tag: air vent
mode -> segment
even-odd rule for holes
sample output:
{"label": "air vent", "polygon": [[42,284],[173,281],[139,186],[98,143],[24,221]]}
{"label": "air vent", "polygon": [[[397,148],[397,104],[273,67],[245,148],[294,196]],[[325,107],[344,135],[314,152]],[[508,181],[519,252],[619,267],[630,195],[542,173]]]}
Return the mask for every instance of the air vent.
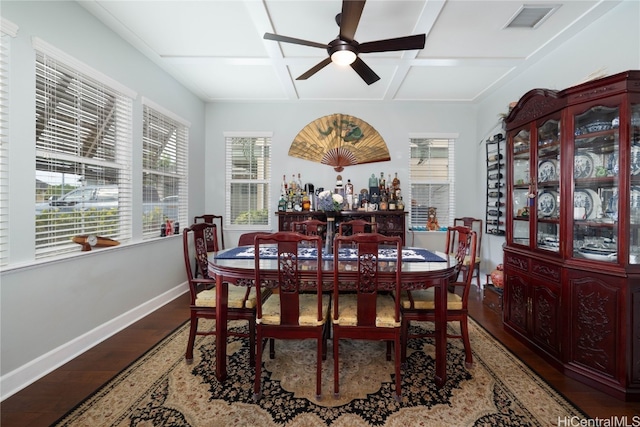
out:
{"label": "air vent", "polygon": [[559,8],[559,5],[523,5],[506,25],[505,28],[535,28],[542,24],[555,10]]}

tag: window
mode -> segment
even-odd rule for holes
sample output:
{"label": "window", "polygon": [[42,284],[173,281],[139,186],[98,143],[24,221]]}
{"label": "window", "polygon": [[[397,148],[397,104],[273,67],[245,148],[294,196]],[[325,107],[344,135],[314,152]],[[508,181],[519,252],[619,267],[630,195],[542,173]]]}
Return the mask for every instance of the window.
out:
{"label": "window", "polygon": [[36,195],[36,259],[78,250],[78,246],[70,241],[76,235],[95,234],[126,242],[131,236],[131,187],[132,99],[135,95],[115,82],[35,38],[36,60]]}
{"label": "window", "polygon": [[241,135],[225,134],[226,140],[226,206],[225,219],[226,225],[235,226],[239,228],[269,229],[271,220],[270,197],[271,135]]}
{"label": "window", "polygon": [[161,225],[167,220],[187,224],[188,189],[187,182],[187,167],[188,123],[148,101],[143,98],[143,228],[144,238],[159,237]]}
{"label": "window", "polygon": [[11,37],[15,37],[17,33],[17,29],[15,25],[4,19],[0,18],[0,86],[0,266],[7,265],[8,261],[9,218],[8,211],[9,202],[8,151],[8,123],[9,101],[8,97],[9,93],[9,53]]}
{"label": "window", "polygon": [[411,186],[410,227],[415,230],[425,230],[428,218],[428,212],[430,207],[436,208],[438,221],[441,226],[453,223],[455,215],[454,184],[454,138],[419,138],[410,138],[410,176]]}

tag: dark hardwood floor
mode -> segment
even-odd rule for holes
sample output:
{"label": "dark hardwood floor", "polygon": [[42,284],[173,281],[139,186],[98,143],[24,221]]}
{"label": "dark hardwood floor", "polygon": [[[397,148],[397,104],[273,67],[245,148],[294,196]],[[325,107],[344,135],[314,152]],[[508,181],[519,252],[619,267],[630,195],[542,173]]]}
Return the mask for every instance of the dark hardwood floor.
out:
{"label": "dark hardwood floor", "polygon": [[[188,319],[188,295],[185,294],[141,320],[0,403],[1,427],[24,426],[49,426],[89,395],[131,363]],[[470,311],[473,318],[510,349],[557,390],[592,418],[606,418],[627,416],[630,424],[632,416],[640,414],[640,403],[624,402],[611,397],[563,375],[503,330],[500,316],[482,305],[482,292],[473,287],[470,299]]]}

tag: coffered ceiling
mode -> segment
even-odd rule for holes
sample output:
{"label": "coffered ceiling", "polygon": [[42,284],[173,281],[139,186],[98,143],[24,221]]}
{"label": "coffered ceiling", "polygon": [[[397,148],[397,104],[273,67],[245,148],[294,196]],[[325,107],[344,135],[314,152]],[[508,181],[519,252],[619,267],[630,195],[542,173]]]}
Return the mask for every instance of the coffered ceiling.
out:
{"label": "coffered ceiling", "polygon": [[[380,80],[368,86],[351,68],[330,64],[305,81],[295,79],[328,56],[324,49],[266,40],[262,36],[267,32],[326,44],[336,38],[339,30],[334,18],[342,9],[341,0],[181,0],[141,1],[88,0],[79,2],[91,13],[165,70],[204,101],[339,100],[407,100],[477,102],[487,93],[499,87],[618,5],[620,0],[563,0],[553,1],[525,0],[368,0],[365,6],[354,38],[360,43],[423,33],[427,36],[423,50],[359,54],[361,58],[380,76]],[[532,12],[541,7],[551,8],[551,13],[535,26],[510,28],[506,25],[522,11],[523,6]]]}

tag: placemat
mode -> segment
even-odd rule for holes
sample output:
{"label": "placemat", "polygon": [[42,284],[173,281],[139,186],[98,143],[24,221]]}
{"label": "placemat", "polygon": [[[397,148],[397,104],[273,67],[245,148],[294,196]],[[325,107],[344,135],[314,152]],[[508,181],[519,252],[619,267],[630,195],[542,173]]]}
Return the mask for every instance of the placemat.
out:
{"label": "placemat", "polygon": [[[426,249],[409,247],[402,249],[402,260],[405,262],[446,262],[446,260]],[[254,259],[255,255],[255,248],[252,246],[242,246],[230,249],[216,255],[216,259]],[[355,260],[357,256],[356,249],[346,248],[342,248],[339,252],[339,260]],[[317,255],[315,248],[300,248],[298,254],[298,259],[316,259]],[[379,260],[392,261],[396,259],[396,249],[379,249]],[[274,245],[273,247],[264,247],[260,249],[260,257],[266,259],[273,259],[277,258],[277,249]],[[321,255],[324,260],[329,260],[333,259],[333,253]]]}

